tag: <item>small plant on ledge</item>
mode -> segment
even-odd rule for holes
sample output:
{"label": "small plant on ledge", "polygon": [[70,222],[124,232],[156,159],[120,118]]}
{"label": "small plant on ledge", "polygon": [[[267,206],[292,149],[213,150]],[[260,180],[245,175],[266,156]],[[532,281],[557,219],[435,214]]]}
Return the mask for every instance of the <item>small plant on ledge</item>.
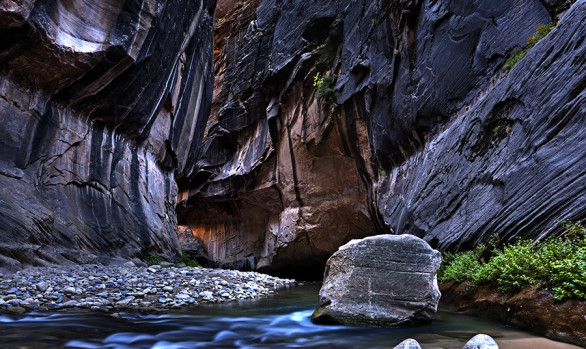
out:
{"label": "small plant on ledge", "polygon": [[317,88],[314,96],[317,99],[330,95],[334,92],[333,87],[333,80],[331,76],[327,74],[323,74],[317,73],[314,78],[313,86]]}
{"label": "small plant on ledge", "polygon": [[522,50],[518,50],[514,52],[512,56],[506,61],[505,66],[505,71],[508,72],[527,52],[530,49],[534,46],[550,32],[555,26],[554,24],[550,24],[546,25],[541,24],[537,26],[536,34],[532,36],[527,39],[527,44]]}

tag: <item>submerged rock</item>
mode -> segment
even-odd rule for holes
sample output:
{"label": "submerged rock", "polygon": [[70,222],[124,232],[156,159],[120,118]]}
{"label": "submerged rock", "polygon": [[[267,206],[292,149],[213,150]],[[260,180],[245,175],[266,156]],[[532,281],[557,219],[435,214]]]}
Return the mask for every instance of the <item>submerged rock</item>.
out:
{"label": "submerged rock", "polygon": [[436,274],[441,262],[441,254],[433,249],[422,239],[409,235],[381,235],[358,240],[354,240],[343,246],[328,260],[324,277],[324,283],[319,294],[319,304],[311,319],[318,323],[337,323],[355,325],[387,326],[424,323],[433,320],[441,294],[437,285]]}

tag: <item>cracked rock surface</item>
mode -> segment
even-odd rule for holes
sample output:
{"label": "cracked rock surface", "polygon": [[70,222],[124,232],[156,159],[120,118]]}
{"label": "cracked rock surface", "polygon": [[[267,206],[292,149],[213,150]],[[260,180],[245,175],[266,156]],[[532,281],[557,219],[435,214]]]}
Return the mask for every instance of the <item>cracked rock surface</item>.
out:
{"label": "cracked rock surface", "polygon": [[441,253],[433,249],[423,240],[411,235],[380,235],[357,240],[353,240],[343,246],[327,261],[323,284],[320,290],[318,305],[312,316],[312,322],[367,326],[390,326],[422,324],[430,321],[434,318],[441,294],[438,288],[436,274],[442,260]]}
{"label": "cracked rock surface", "polygon": [[193,171],[210,106],[213,76],[212,67],[212,0],[142,1],[8,1],[0,4],[0,197],[0,267],[19,268],[23,265],[41,265],[51,263],[97,263],[156,254],[170,261],[178,258],[175,207],[177,192],[176,182]]}
{"label": "cracked rock surface", "polygon": [[[496,233],[506,239],[517,237],[540,237],[561,232],[557,219],[586,220],[586,143],[584,99],[586,65],[584,32],[585,2],[524,0],[513,2],[443,0],[439,1],[234,1],[226,0],[218,2],[215,56],[216,83],[212,111],[198,160],[198,171],[191,182],[180,186],[178,221],[191,229],[218,265],[280,270],[294,264],[296,271],[322,270],[328,257],[349,240],[382,233],[415,234],[441,250],[466,249]],[[508,57],[523,46],[539,25],[558,21],[557,27],[531,50],[507,74],[503,68]],[[315,98],[317,74],[333,77],[327,95]]]}

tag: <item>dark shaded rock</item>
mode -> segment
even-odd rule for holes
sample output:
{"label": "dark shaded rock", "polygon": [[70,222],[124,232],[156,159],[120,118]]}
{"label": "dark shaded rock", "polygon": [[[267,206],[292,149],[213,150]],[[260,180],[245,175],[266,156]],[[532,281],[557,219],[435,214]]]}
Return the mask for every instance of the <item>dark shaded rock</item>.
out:
{"label": "dark shaded rock", "polygon": [[193,1],[181,0],[152,2],[137,0],[112,2],[64,1],[45,1],[3,2],[0,6],[0,107],[0,210],[0,266],[74,262],[109,262],[116,258],[141,257],[150,252],[172,260],[178,258],[179,252],[176,234],[175,204],[177,195],[176,179],[191,175],[210,106],[212,87],[212,18],[213,0]]}
{"label": "dark shaded rock", "polygon": [[319,293],[318,306],[312,316],[312,321],[319,323],[337,323],[351,325],[391,326],[396,325],[410,325],[428,322],[433,319],[441,295],[437,285],[436,274],[441,262],[441,254],[433,249],[424,241],[411,235],[379,235],[349,242],[332,255],[328,261],[324,277],[324,283]]}
{"label": "dark shaded rock", "polygon": [[577,221],[586,219],[586,111],[584,100],[586,96],[586,21],[586,2],[578,1],[553,30],[524,56],[509,73],[488,90],[483,97],[402,165],[393,169],[380,184],[378,195],[378,206],[387,224],[397,233],[410,233],[420,236],[439,249],[467,249],[497,233],[503,240],[516,237],[539,238],[562,232],[558,220],[568,219]]}
{"label": "dark shaded rock", "polygon": [[[315,270],[323,266],[329,255],[350,239],[391,232],[414,234],[441,248],[454,248],[487,239],[496,230],[506,236],[554,233],[555,220],[562,218],[584,219],[580,181],[583,163],[577,161],[583,141],[577,117],[568,126],[575,138],[566,149],[576,155],[557,162],[551,174],[522,172],[511,176],[528,179],[510,189],[501,187],[499,171],[506,171],[510,163],[527,159],[526,170],[548,154],[532,160],[518,128],[534,139],[547,140],[561,126],[552,119],[542,128],[529,112],[528,105],[547,103],[561,111],[569,96],[578,94],[583,62],[577,55],[573,67],[564,68],[571,56],[583,46],[578,29],[580,20],[575,14],[555,35],[566,44],[554,47],[538,45],[530,51],[549,57],[526,67],[523,74],[516,68],[503,80],[498,82],[505,60],[533,34],[539,24],[551,23],[553,13],[539,0],[525,0],[516,3],[481,0],[464,3],[452,0],[395,2],[253,1],[225,1],[219,5],[216,56],[216,88],[212,112],[192,182],[182,182],[177,220],[191,228],[215,262],[225,264],[253,261],[255,269],[282,270],[293,264],[298,270]],[[573,188],[564,195],[557,189],[556,208],[539,206],[544,199],[527,197],[525,187],[535,193],[543,187],[529,182],[534,174],[550,181],[570,165],[572,174],[560,182]],[[332,75],[334,92],[316,101],[314,77],[319,73]],[[542,71],[549,71],[551,88],[545,95],[537,91]],[[460,143],[471,155],[457,157],[459,147],[436,148],[448,140]],[[495,103],[479,112],[479,105],[489,98]],[[437,157],[447,158],[443,167],[428,160]],[[519,135],[517,143],[509,143],[510,134]],[[518,213],[518,204],[534,208]],[[571,44],[566,40],[576,34],[578,39]],[[466,197],[473,198],[469,205],[461,204]],[[506,154],[491,149],[509,149]],[[552,91],[562,94],[553,98]],[[538,208],[540,217],[533,219]]]}
{"label": "dark shaded rock", "polygon": [[492,337],[489,336],[484,334],[478,334],[471,339],[464,345],[463,349],[497,349],[499,348],[497,344]]}
{"label": "dark shaded rock", "polygon": [[179,243],[182,253],[192,260],[196,260],[200,265],[209,265],[210,263],[208,255],[204,248],[198,239],[194,235],[189,227],[182,226],[178,226],[178,233]]}
{"label": "dark shaded rock", "polygon": [[557,16],[565,11],[570,8],[572,4],[576,2],[576,0],[541,0],[548,9],[552,15],[553,16]]}

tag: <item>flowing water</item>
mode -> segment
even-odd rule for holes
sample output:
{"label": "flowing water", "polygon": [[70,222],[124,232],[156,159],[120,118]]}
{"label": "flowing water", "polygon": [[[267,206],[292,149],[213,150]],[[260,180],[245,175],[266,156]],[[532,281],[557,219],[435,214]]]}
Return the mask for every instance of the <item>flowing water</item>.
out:
{"label": "flowing water", "polygon": [[466,341],[478,333],[491,334],[497,341],[501,349],[514,348],[579,348],[574,346],[554,342],[475,317],[440,311],[432,324],[413,328],[374,328],[314,325],[308,320],[316,304],[319,285],[305,285],[282,291],[268,299],[241,303],[204,306],[177,313],[153,314],[120,313],[118,317],[92,312],[70,313],[31,313],[23,315],[0,314],[0,348],[114,348],[119,349],[142,348],[392,348],[406,338],[416,338],[424,348],[461,348]]}

